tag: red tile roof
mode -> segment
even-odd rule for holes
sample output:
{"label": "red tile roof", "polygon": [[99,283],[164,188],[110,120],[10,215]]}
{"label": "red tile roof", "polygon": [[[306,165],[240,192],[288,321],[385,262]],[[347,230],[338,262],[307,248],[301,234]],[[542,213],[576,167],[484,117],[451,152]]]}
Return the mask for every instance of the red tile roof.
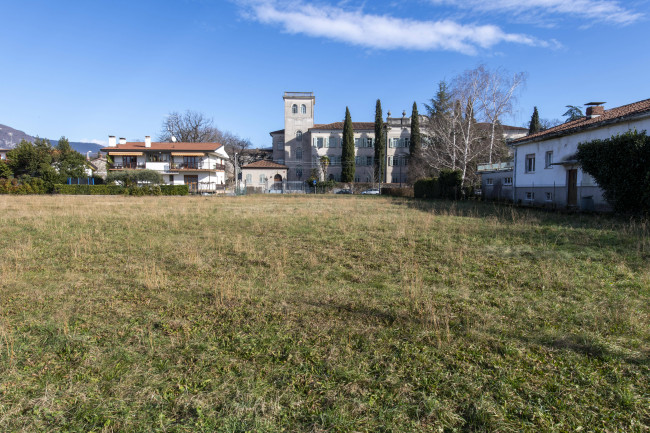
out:
{"label": "red tile roof", "polygon": [[516,145],[522,144],[531,141],[540,141],[561,136],[569,135],[587,129],[595,128],[606,125],[619,122],[633,116],[645,113],[650,112],[650,99],[646,99],[641,101],[607,110],[600,116],[590,118],[585,117],[530,135],[512,141],[511,144]]}
{"label": "red tile roof", "polygon": [[268,168],[273,169],[289,169],[286,165],[279,164],[272,161],[266,160],[261,160],[246,165],[241,168],[244,169],[264,169]]}
{"label": "red tile roof", "polygon": [[124,144],[118,144],[114,147],[105,147],[100,150],[104,152],[117,151],[186,151],[191,151],[214,152],[223,146],[219,143],[196,143],[178,142],[174,143],[170,142],[152,142],[150,148],[146,148],[144,142],[128,142]]}
{"label": "red tile roof", "polygon": [[[336,122],[328,124],[316,124],[308,130],[343,130],[344,122]],[[374,126],[375,126],[374,122],[352,122],[353,130],[374,130]]]}

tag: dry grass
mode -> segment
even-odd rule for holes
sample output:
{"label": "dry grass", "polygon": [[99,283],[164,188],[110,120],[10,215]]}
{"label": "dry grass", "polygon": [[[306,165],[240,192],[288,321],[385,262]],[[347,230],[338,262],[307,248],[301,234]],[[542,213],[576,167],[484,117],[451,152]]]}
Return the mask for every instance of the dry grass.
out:
{"label": "dry grass", "polygon": [[0,431],[577,431],[648,431],[650,383],[650,240],[648,223],[600,216],[565,216],[483,204],[434,202],[376,197],[301,196],[216,198],[190,197],[0,197]]}

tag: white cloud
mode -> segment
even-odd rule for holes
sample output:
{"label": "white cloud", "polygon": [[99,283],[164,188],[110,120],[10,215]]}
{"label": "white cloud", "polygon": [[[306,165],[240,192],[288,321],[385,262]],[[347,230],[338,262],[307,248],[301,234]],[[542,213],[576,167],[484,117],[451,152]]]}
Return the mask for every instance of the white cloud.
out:
{"label": "white cloud", "polygon": [[406,49],[427,51],[436,50],[456,51],[467,54],[475,54],[478,48],[489,48],[501,42],[508,42],[528,45],[549,46],[547,42],[522,34],[506,33],[496,25],[463,25],[450,20],[425,21],[397,18],[385,15],[377,15],[365,14],[359,10],[352,11],[330,6],[315,6],[299,0],[282,2],[275,0],[238,0],[237,3],[244,7],[248,18],[266,24],[279,25],[287,32],[293,34],[303,34],[314,37],[322,37],[374,49]]}
{"label": "white cloud", "polygon": [[621,6],[618,1],[610,0],[492,0],[488,1],[482,0],[430,0],[431,3],[441,5],[450,5],[481,12],[502,12],[520,15],[529,11],[533,17],[537,14],[548,14],[576,16],[599,22],[608,22],[625,25],[635,22],[642,18],[643,14],[631,11]]}

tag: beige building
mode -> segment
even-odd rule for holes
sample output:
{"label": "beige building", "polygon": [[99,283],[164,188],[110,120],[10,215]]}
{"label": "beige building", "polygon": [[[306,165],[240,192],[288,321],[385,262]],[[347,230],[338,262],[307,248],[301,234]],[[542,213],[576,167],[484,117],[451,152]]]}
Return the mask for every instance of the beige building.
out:
{"label": "beige building", "polygon": [[246,165],[242,167],[242,186],[248,189],[253,188],[262,192],[267,192],[274,189],[283,190],[283,184],[286,180],[288,167],[284,165],[271,161],[265,160],[261,160]]}
{"label": "beige building", "polygon": [[[285,92],[283,97],[285,129],[271,132],[274,161],[287,167],[287,180],[292,181],[303,181],[309,178],[312,169],[317,169],[321,179],[340,181],[343,128],[343,122],[324,124],[314,124],[315,95],[310,92]],[[397,183],[406,181],[407,177],[411,119],[403,112],[401,118],[392,118],[389,110],[386,121],[387,141],[382,144],[386,147],[386,172],[380,181]],[[353,122],[355,146],[355,182],[378,182],[374,175],[374,150],[375,142],[374,122]],[[320,162],[322,156],[329,157],[329,165],[324,168]]]}

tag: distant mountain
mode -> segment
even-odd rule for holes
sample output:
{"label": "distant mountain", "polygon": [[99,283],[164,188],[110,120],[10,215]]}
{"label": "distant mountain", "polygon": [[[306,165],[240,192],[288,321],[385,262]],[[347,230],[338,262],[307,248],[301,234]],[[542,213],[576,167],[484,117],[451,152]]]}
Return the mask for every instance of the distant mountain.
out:
{"label": "distant mountain", "polygon": [[[0,124],[0,148],[11,149],[15,147],[23,140],[34,142],[36,138],[27,134],[23,131],[17,130],[8,126]],[[104,146],[93,143],[79,142],[70,142],[71,147],[75,150],[85,155],[88,152],[97,153]],[[53,147],[58,143],[58,139],[55,140],[49,139]]]}
{"label": "distant mountain", "polygon": [[27,141],[33,142],[35,139],[35,137],[28,135],[24,132],[10,127],[5,125],[0,124],[0,148],[11,149],[15,147],[23,139]]}

